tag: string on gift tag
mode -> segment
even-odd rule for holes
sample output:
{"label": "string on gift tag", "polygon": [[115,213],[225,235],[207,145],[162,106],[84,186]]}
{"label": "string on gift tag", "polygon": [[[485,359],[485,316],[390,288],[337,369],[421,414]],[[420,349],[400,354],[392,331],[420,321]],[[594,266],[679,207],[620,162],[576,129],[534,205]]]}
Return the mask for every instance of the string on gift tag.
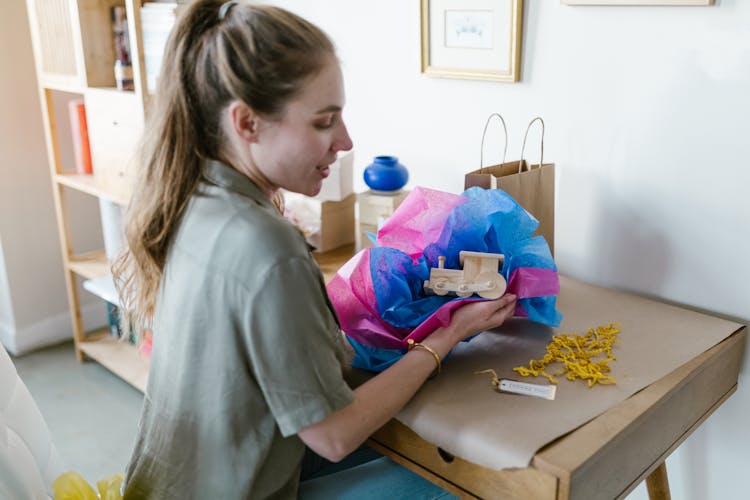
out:
{"label": "string on gift tag", "polygon": [[492,380],[491,382],[493,386],[496,390],[498,389],[500,384],[500,380],[495,370],[491,369],[487,369],[483,370],[474,372],[475,375],[488,374],[492,375]]}
{"label": "string on gift tag", "polygon": [[[619,323],[610,324],[589,329],[586,335],[568,334],[555,335],[546,348],[546,353],[542,359],[530,361],[528,367],[524,366],[516,367],[512,369],[522,376],[546,377],[553,385],[558,383],[557,377],[563,375],[569,380],[587,380],[589,388],[599,384],[603,385],[616,383],[616,379],[609,374],[611,370],[609,362],[617,359],[612,353],[613,345],[619,341],[618,335],[621,330]],[[547,368],[554,363],[562,363],[563,367],[558,371],[552,374],[547,372]]]}

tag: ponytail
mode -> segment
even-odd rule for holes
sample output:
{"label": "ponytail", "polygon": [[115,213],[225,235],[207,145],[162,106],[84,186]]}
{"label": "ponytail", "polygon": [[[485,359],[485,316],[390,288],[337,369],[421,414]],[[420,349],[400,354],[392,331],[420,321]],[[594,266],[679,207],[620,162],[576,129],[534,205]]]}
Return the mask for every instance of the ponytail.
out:
{"label": "ponytail", "polygon": [[240,99],[258,112],[271,117],[280,115],[288,101],[299,92],[304,80],[320,70],[326,55],[335,52],[330,39],[314,25],[283,9],[238,2],[220,19],[219,10],[223,2],[215,0],[196,0],[189,5],[178,20],[167,42],[154,105],[149,114],[142,142],[138,176],[128,210],[125,231],[128,248],[114,263],[113,272],[125,319],[132,321],[136,331],[150,327],[158,292],[171,243],[190,199],[201,179],[203,165],[208,158],[231,163],[223,151],[220,124],[220,112],[234,99]]}

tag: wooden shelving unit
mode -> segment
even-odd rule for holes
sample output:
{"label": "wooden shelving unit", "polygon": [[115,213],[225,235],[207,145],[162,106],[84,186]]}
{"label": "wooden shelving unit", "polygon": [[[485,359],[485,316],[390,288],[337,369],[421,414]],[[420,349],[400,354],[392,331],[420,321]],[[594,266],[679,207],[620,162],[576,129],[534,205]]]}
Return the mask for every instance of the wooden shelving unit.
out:
{"label": "wooden shelving unit", "polygon": [[[53,193],[77,358],[82,361],[85,356],[98,362],[140,390],[145,391],[149,362],[134,345],[111,336],[107,329],[86,333],[83,327],[78,289],[79,281],[100,278],[110,273],[110,264],[104,250],[82,253],[75,250],[70,236],[72,225],[77,222],[68,218],[66,194],[69,189],[126,206],[130,197],[133,163],[143,125],[146,101],[140,11],[144,0],[26,0],[32,37]],[[82,98],[85,103],[94,175],[78,173],[68,158],[63,158],[62,151],[72,149],[72,136],[59,132],[70,117],[60,113],[61,102]],[[112,7],[124,7],[127,17],[134,86],[132,91],[117,90],[114,71],[115,56],[112,17]]]}

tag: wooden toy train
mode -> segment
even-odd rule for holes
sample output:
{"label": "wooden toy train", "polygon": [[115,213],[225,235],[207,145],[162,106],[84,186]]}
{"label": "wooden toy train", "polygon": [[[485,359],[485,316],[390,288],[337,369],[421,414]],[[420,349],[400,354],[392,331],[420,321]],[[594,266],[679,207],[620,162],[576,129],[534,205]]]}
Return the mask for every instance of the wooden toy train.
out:
{"label": "wooden toy train", "polygon": [[444,269],[445,257],[440,255],[438,268],[431,268],[429,280],[424,282],[425,289],[431,290],[438,295],[445,295],[452,291],[460,297],[467,297],[475,293],[484,298],[495,299],[503,295],[507,286],[506,279],[497,271],[505,258],[503,254],[488,253],[468,251],[460,251],[459,257],[462,270]]}

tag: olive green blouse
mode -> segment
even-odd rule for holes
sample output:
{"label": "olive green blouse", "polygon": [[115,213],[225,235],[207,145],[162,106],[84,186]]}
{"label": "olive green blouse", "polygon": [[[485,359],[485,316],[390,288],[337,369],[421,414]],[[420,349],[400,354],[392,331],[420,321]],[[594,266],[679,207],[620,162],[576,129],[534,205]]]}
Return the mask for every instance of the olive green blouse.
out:
{"label": "olive green blouse", "polygon": [[247,177],[222,163],[207,162],[202,183],[189,204],[170,249],[157,302],[150,373],[136,444],[126,475],[125,498],[191,499],[296,498],[303,444],[296,433],[352,402],[354,394],[342,378],[343,340],[319,270],[300,231],[290,224]]}

